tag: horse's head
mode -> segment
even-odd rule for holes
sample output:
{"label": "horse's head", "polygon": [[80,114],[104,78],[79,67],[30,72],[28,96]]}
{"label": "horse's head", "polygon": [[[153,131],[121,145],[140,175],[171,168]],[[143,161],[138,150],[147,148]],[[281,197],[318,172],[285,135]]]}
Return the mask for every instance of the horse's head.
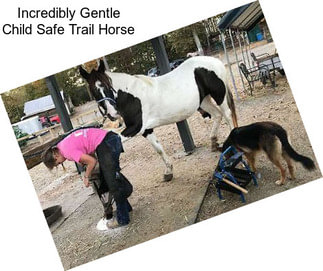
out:
{"label": "horse's head", "polygon": [[[102,115],[109,117],[109,119],[113,121],[120,117],[117,111],[116,104],[117,92],[113,89],[111,80],[105,71],[105,67],[103,61],[101,60],[98,70],[93,70],[89,73],[80,66],[79,71],[81,75],[87,82],[89,86],[90,91],[98,103],[99,109]],[[100,109],[103,108],[104,112]]]}

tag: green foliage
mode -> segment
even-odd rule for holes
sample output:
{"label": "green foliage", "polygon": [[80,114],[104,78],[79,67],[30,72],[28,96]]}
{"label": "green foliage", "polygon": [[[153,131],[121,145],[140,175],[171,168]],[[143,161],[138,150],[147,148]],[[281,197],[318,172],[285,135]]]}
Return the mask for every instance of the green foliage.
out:
{"label": "green foliage", "polygon": [[85,103],[91,100],[87,90],[84,83],[80,78],[78,67],[74,67],[74,68],[69,69],[59,73],[55,76],[58,84],[61,89],[64,90],[64,95],[70,97],[74,106],[77,106]]}
{"label": "green foliage", "polygon": [[[111,71],[119,72],[123,72],[131,74],[146,74],[150,68],[157,66],[156,59],[150,40],[149,40],[106,56]],[[207,33],[210,35],[212,30],[212,26],[211,22],[198,22],[198,23],[185,27],[169,33],[163,36],[165,47],[170,61],[172,61],[181,58],[186,58],[187,53],[198,51],[193,37],[193,32],[194,30],[197,34],[204,49],[208,49],[210,45]],[[208,25],[208,31],[205,29]]]}
{"label": "green foliage", "polygon": [[26,100],[27,101],[33,100],[44,96],[49,95],[49,91],[47,87],[46,83],[44,79],[43,79],[36,81],[26,85],[21,88],[24,88]]}
{"label": "green foliage", "polygon": [[141,43],[134,46],[130,47],[109,55],[106,57],[109,64],[110,71],[120,72],[124,72],[130,74],[146,74],[151,67],[156,66],[155,56],[150,40],[145,42]]}
{"label": "green foliage", "polygon": [[[19,127],[15,126],[13,128],[16,138],[17,139],[21,138],[28,135],[27,133],[22,132],[22,131]],[[18,143],[20,147],[25,146],[27,144],[27,140],[21,140],[23,141],[19,141]]]}
{"label": "green foliage", "polygon": [[167,40],[167,44],[169,44],[170,48],[169,48],[172,53],[183,58],[186,57],[187,53],[197,51],[197,49],[193,36],[193,31],[195,30],[198,35],[198,36],[203,47],[204,48],[207,44],[206,33],[205,28],[201,22],[194,24],[169,33],[165,35]]}
{"label": "green foliage", "polygon": [[[156,59],[150,40],[144,42],[117,52],[106,56],[111,71],[118,72],[124,72],[130,74],[146,74],[150,68],[157,66]],[[204,38],[201,42],[204,46],[206,43],[206,33],[203,24],[199,24],[186,27],[170,33],[163,36],[165,46],[170,62],[179,58],[185,58],[188,52],[192,52],[197,50],[193,37],[193,29],[196,29],[198,35]]]}
{"label": "green foliage", "polygon": [[74,106],[78,106],[83,104],[91,100],[87,90],[86,86],[82,86],[78,87],[74,87],[74,88],[69,94],[71,98],[72,102]]}
{"label": "green foliage", "polygon": [[2,99],[9,117],[11,123],[14,123],[20,121],[21,117],[23,116],[23,112],[25,99],[24,92],[19,89],[15,89],[10,92],[4,93],[1,94]]}
{"label": "green foliage", "polygon": [[24,114],[24,106],[25,102],[45,96],[49,94],[49,91],[47,87],[44,79],[25,85],[17,88],[5,93],[1,94],[2,99],[9,117],[11,123],[19,122]]}

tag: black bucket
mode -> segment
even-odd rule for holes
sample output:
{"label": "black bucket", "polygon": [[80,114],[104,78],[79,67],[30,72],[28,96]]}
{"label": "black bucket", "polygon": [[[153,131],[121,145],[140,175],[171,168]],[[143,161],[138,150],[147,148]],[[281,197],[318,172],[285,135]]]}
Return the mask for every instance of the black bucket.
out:
{"label": "black bucket", "polygon": [[57,205],[50,207],[43,210],[44,215],[46,219],[48,226],[50,226],[52,224],[56,221],[62,216],[62,207],[60,205]]}

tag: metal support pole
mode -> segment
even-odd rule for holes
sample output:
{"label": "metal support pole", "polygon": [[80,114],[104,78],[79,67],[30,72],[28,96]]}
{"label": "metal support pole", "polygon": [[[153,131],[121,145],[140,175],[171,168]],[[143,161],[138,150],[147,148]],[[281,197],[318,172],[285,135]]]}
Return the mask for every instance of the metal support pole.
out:
{"label": "metal support pole", "polygon": [[247,34],[247,32],[244,32],[243,35],[244,45],[246,52],[248,62],[249,66],[250,69],[251,67],[250,60],[247,47],[246,45],[246,41],[245,37]]}
{"label": "metal support pole", "polygon": [[231,29],[229,29],[229,32],[232,45],[235,55],[237,67],[239,72],[240,78],[241,79],[244,90],[246,93],[246,90],[243,79],[240,68],[239,67],[239,62],[236,50],[234,45],[234,41],[232,35]]}
{"label": "metal support pole", "polygon": [[[156,56],[157,64],[160,70],[160,74],[162,75],[171,71],[167,54],[162,37],[162,35],[151,40],[152,45]],[[185,151],[185,152],[190,153],[195,149],[194,141],[193,140],[188,124],[186,120],[176,123]]]}
{"label": "metal support pole", "polygon": [[243,52],[243,50],[240,39],[240,34],[239,29],[237,33],[239,34],[237,35],[239,44],[240,50],[243,60],[244,64],[246,64],[246,62]]}
{"label": "metal support pole", "polygon": [[162,75],[167,73],[171,71],[171,70],[167,54],[162,37],[162,35],[151,40],[152,45],[156,56],[157,64],[160,70],[160,74]]}
{"label": "metal support pole", "polygon": [[[66,108],[65,104],[61,95],[59,89],[56,79],[54,75],[52,75],[45,78],[46,83],[49,90],[55,106],[57,112],[60,118],[62,127],[65,133],[73,129],[73,127]],[[83,171],[83,167],[75,163],[77,170],[79,174]]]}
{"label": "metal support pole", "polygon": [[250,51],[251,53],[250,42],[249,37],[248,36],[246,31],[246,38],[248,46],[249,54],[250,58],[251,56]]}
{"label": "metal support pole", "polygon": [[66,132],[70,130],[74,128],[73,127],[70,119],[64,102],[60,93],[58,85],[56,79],[54,75],[45,78],[46,83],[51,95],[57,112],[60,118],[62,127],[65,133]]}
{"label": "metal support pole", "polygon": [[224,33],[221,30],[221,38],[223,46],[225,52],[226,58],[230,73],[232,81],[236,96],[237,96],[237,100],[240,100],[240,98],[238,94],[234,78],[229,58],[226,48],[225,41]]}

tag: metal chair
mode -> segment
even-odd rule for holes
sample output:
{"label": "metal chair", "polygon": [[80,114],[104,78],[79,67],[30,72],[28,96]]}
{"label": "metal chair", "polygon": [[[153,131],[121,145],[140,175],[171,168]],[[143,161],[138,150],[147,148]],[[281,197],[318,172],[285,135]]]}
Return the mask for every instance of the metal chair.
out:
{"label": "metal chair", "polygon": [[256,64],[258,66],[262,64],[265,65],[267,65],[270,71],[273,72],[273,73],[275,77],[275,71],[278,71],[283,77],[285,74],[285,73],[279,57],[277,53],[270,55],[267,53],[255,56],[256,55],[252,52],[251,51],[251,56],[253,60]]}
{"label": "metal chair", "polygon": [[256,63],[258,65],[259,65],[259,61],[262,61],[260,60],[265,59],[269,57],[270,55],[267,53],[261,54],[256,56],[252,51],[250,54],[255,64]]}
{"label": "metal chair", "polygon": [[270,71],[267,65],[262,65],[252,67],[248,69],[244,63],[243,62],[239,64],[239,67],[245,78],[248,82],[250,87],[250,95],[252,95],[252,91],[254,90],[254,82],[259,81],[261,81],[263,85],[266,85],[267,79],[269,79],[273,87],[275,87],[275,82],[270,73]]}

